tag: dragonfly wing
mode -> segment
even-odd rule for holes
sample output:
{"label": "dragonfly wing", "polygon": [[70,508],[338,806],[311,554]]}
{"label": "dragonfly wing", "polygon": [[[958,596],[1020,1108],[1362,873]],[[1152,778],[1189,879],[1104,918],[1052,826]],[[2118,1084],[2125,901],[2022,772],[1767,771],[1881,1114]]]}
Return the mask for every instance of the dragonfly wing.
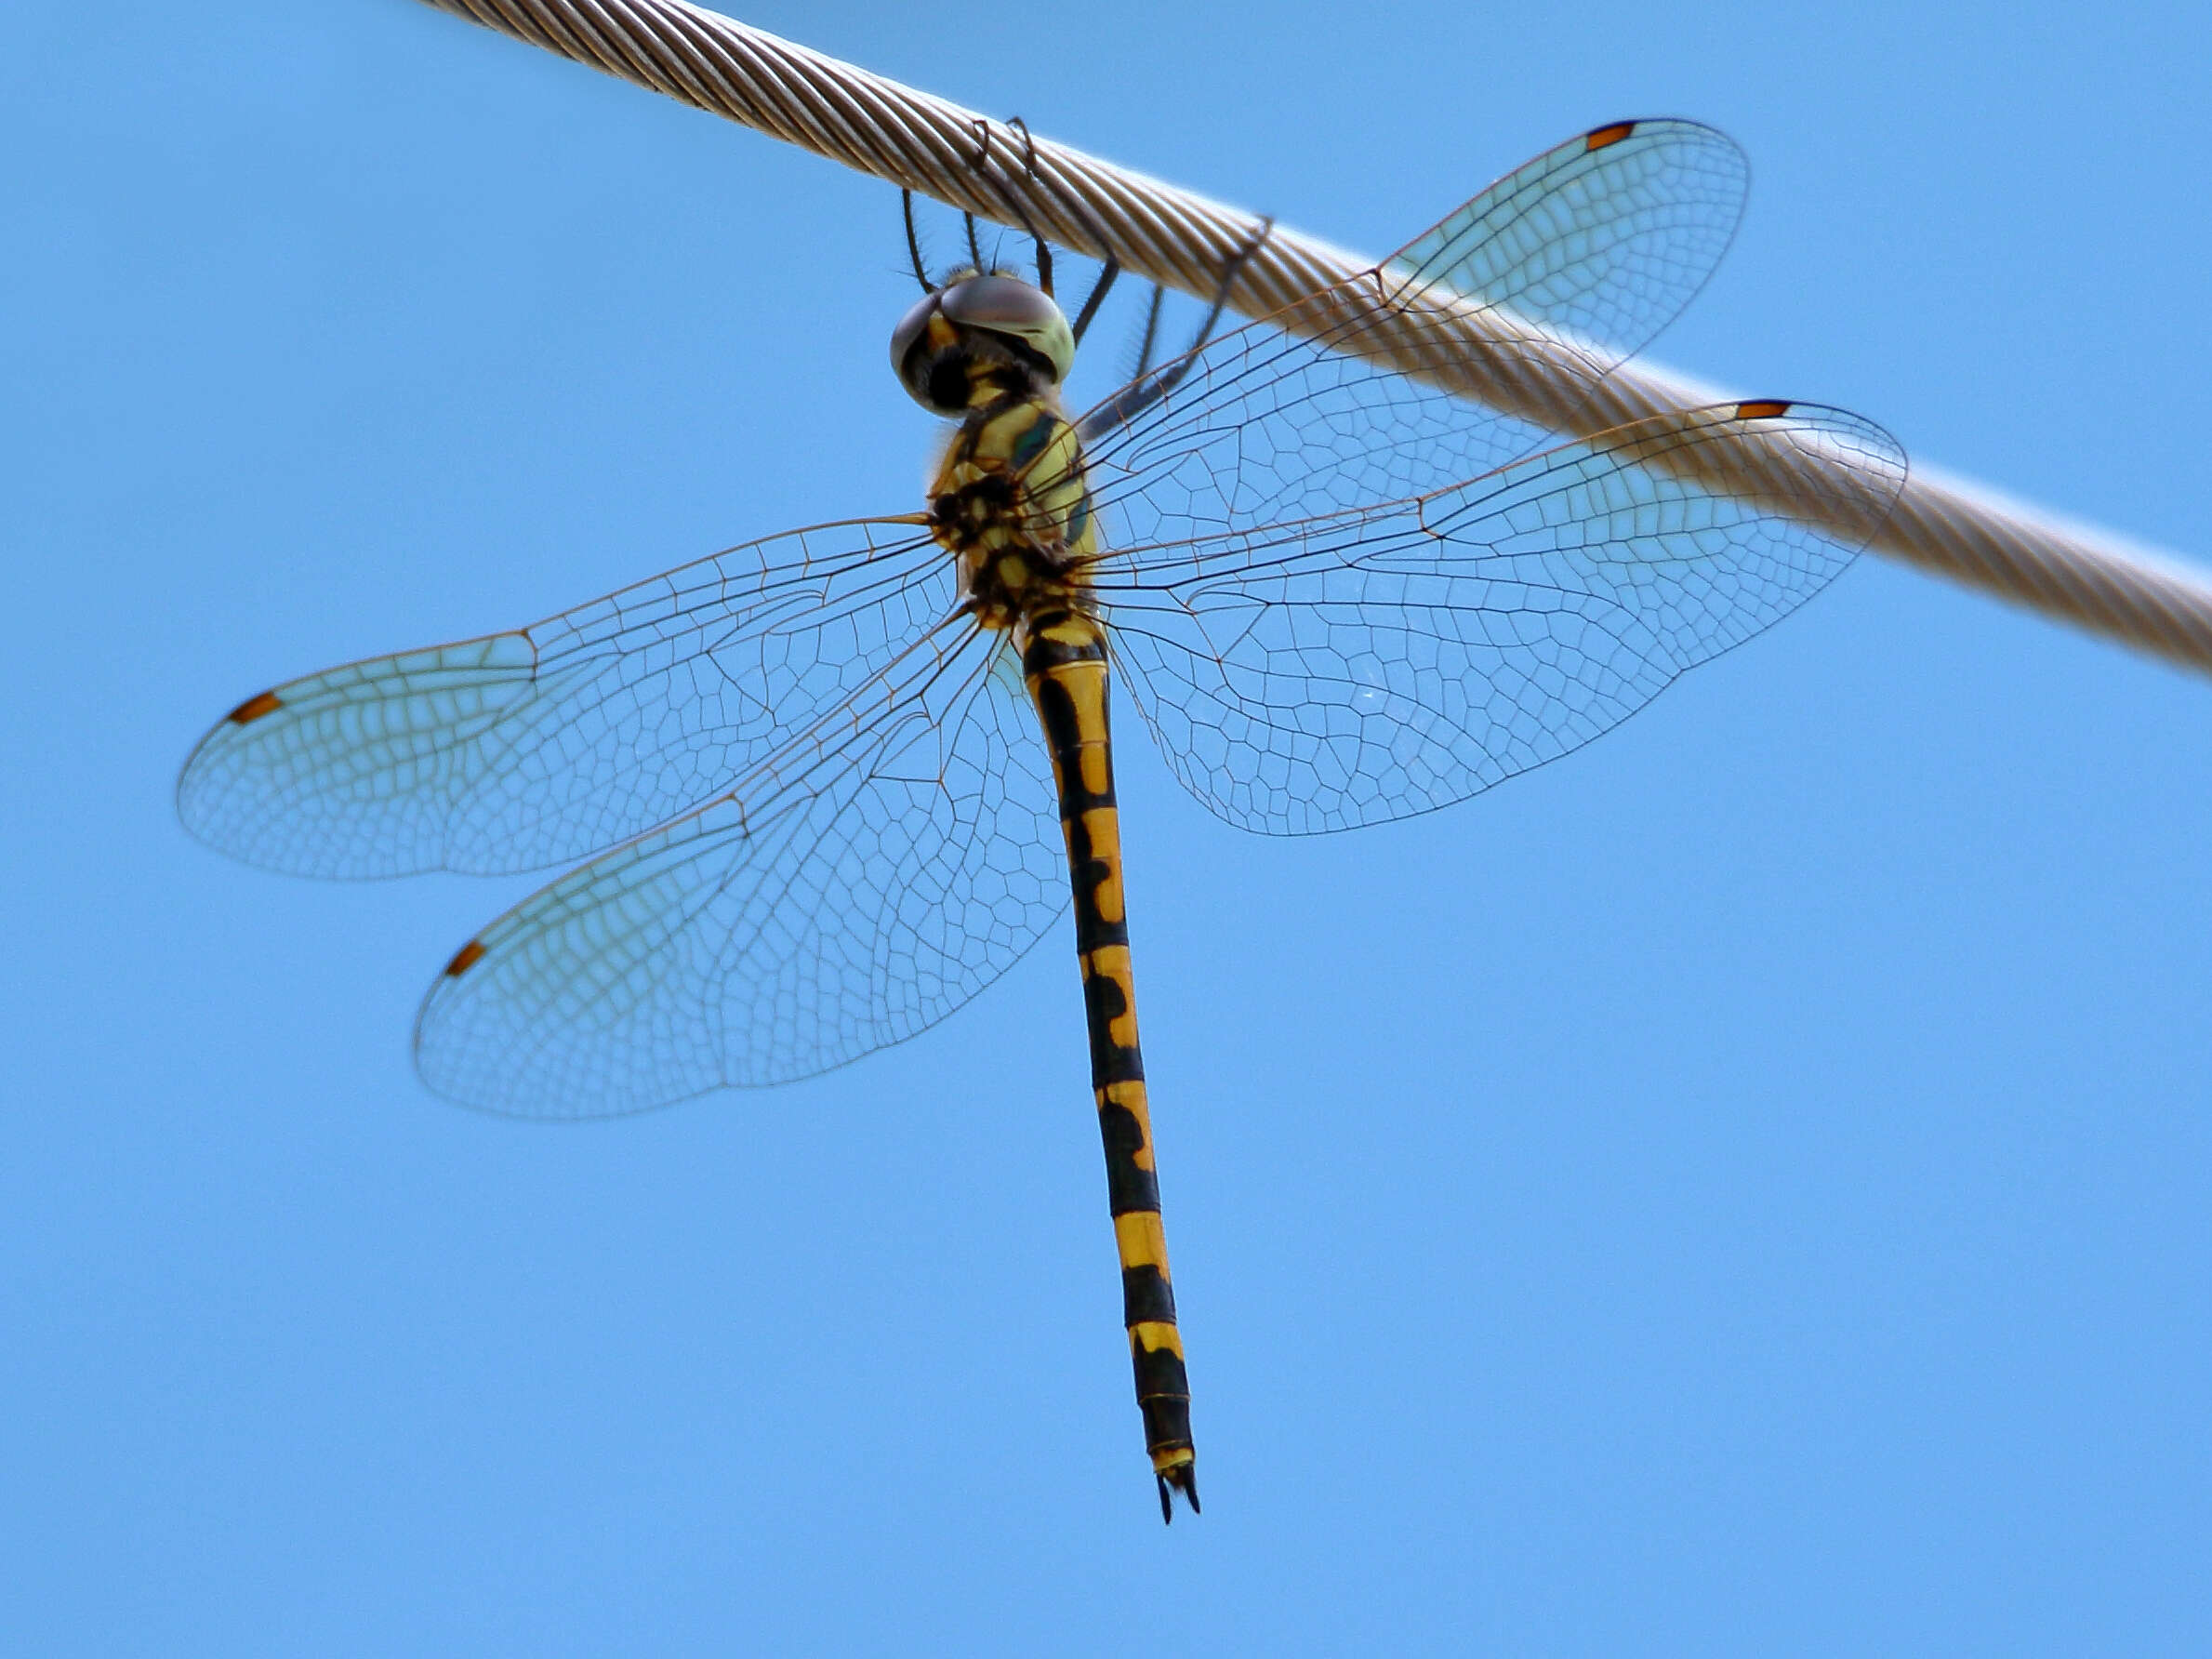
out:
{"label": "dragonfly wing", "polygon": [[[1904,481],[1904,454],[1883,431],[1843,412],[1806,405],[1733,404],[1641,420],[1424,498],[1131,553],[1133,573],[1098,585],[1134,698],[1180,779],[1219,816],[1258,832],[1311,833],[1394,819],[1450,803],[1580,747],[1639,709],[1681,673],[1754,635],[1825,587],[1880,526]],[[1787,514],[1828,478],[1820,528]]]}
{"label": "dragonfly wing", "polygon": [[1468,312],[1488,312],[1499,342],[1491,373],[1509,378],[1517,358],[1542,359],[1548,383],[1590,391],[1680,312],[1718,265],[1741,217],[1749,176],[1741,150],[1722,134],[1693,123],[1657,119],[1601,128],[1542,155],[1476,197],[1381,265],[1215,339],[1127,389],[1083,418],[1088,480],[1111,540],[1145,545],[1406,498],[1472,478],[1557,440],[1556,431],[1468,401],[1421,377],[1464,371]]}
{"label": "dragonfly wing", "polygon": [[1614,123],[1552,149],[1500,180],[1386,260],[1383,271],[1411,287],[1442,289],[1483,307],[1500,307],[1589,348],[1598,374],[1642,348],[1685,309],[1724,257],[1742,215],[1748,190],[1749,166],[1740,146],[1716,129],[1676,118]]}
{"label": "dragonfly wing", "polygon": [[439,869],[485,873],[534,869],[587,856],[675,816],[715,793],[868,677],[950,607],[952,576],[942,554],[911,520],[870,520],[800,530],[735,548],[519,630],[341,666],[251,697],[214,727],[187,762],[177,790],[185,826],[214,847],[267,869],[329,877],[379,877]]}
{"label": "dragonfly wing", "polygon": [[431,1089],[470,1106],[530,1117],[589,1117],[645,1109],[722,1085],[763,1085],[812,1075],[915,1034],[966,1002],[1024,952],[1067,905],[1065,861],[1050,765],[1004,638],[955,617],[750,775],[734,791],[582,867],[501,916],[459,952],[425,999],[417,1028],[417,1064]]}

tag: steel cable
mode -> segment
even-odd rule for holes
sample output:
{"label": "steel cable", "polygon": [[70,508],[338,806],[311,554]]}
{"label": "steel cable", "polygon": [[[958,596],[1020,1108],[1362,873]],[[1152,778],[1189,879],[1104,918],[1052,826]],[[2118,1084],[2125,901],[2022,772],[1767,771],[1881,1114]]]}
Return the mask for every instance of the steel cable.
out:
{"label": "steel cable", "polygon": [[[1111,252],[1128,271],[1205,299],[1215,295],[1221,272],[1260,230],[1260,219],[856,68],[682,0],[425,0],[430,4],[987,219],[1025,223],[1060,245],[1098,259]],[[1885,553],[2175,661],[2212,673],[2212,583],[2082,527],[2062,524],[1966,483],[1917,466],[1872,547]],[[1712,392],[1636,365],[1615,371],[1596,397],[1511,321],[1470,305],[1463,316],[1465,351],[1442,364],[1432,340],[1411,369],[1487,405],[1555,429],[1583,431],[1716,401]],[[1246,316],[1264,315],[1371,264],[1276,223],[1237,275],[1229,304]],[[1816,456],[1797,459],[1805,522],[1819,524],[1855,510],[1859,490],[1847,476],[1823,477]],[[1315,328],[1328,323],[1328,308],[1301,308]]]}

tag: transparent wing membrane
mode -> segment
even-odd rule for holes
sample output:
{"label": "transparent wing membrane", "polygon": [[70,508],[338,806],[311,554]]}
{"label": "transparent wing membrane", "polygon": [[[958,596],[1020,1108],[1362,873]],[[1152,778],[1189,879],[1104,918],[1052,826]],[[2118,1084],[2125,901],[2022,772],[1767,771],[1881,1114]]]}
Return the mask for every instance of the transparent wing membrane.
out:
{"label": "transparent wing membrane", "polygon": [[1615,124],[1562,144],[1508,175],[1383,263],[1385,275],[1403,273],[1405,288],[1443,290],[1483,307],[1498,307],[1589,347],[1600,373],[1643,347],[1684,309],[1717,267],[1741,220],[1748,191],[1748,165],[1739,145],[1714,128],[1673,118]]}
{"label": "transparent wing membrane", "polygon": [[[1089,578],[1132,697],[1183,783],[1230,823],[1279,834],[1350,828],[1443,805],[1578,747],[1635,711],[1678,674],[1752,635],[1826,585],[1877,526],[1902,480],[1903,458],[1885,434],[1850,416],[1799,405],[1736,405],[1668,416],[1570,443],[1407,372],[1467,382],[1460,324],[1471,308],[1489,317],[1505,373],[1541,360],[1568,409],[1684,307],[1720,259],[1742,211],[1745,169],[1730,141],[1694,124],[1654,120],[1600,129],[1537,158],[1374,269],[1168,365],[1083,418],[1086,480],[1105,534]],[[755,541],[523,630],[333,669],[249,698],[204,739],[179,782],[179,812],[195,835],[249,862],[326,877],[522,869],[600,855],[498,919],[458,952],[424,1002],[417,1034],[421,1073],[441,1094],[505,1113],[570,1117],[638,1110],[725,1084],[769,1085],[826,1069],[923,1029],[1000,974],[1066,908],[1067,870],[1050,762],[1006,639],[962,612],[952,558],[911,518],[839,524]],[[1816,530],[1781,511],[1811,456],[1844,466]]]}
{"label": "transparent wing membrane", "polygon": [[1471,361],[1464,330],[1469,311],[1487,314],[1501,343],[1484,375],[1499,379],[1540,360],[1551,379],[1570,389],[1562,413],[1678,314],[1718,265],[1742,215],[1748,173],[1740,150],[1723,135],[1689,122],[1649,121],[1604,128],[1547,153],[1484,192],[1381,265],[1215,339],[1147,378],[1171,389],[1148,403],[1145,381],[1082,418],[1088,479],[1112,544],[1141,545],[1344,511],[1442,489],[1557,441],[1562,432],[1468,402],[1423,377],[1464,371]]}
{"label": "transparent wing membrane", "polygon": [[247,862],[287,872],[329,877],[378,877],[443,869],[477,873],[514,872],[573,860],[633,836],[696,805],[788,740],[953,605],[952,576],[935,544],[911,521],[854,521],[775,536],[699,561],[523,630],[348,665],[261,693],[218,723],[189,759],[177,790],[180,816],[195,836]]}
{"label": "transparent wing membrane", "polygon": [[765,1085],[811,1075],[919,1032],[967,1001],[1021,955],[1067,906],[1066,876],[1050,765],[1017,676],[1007,672],[1004,638],[951,618],[727,794],[555,882],[481,932],[433,986],[417,1020],[417,1065],[432,1089],[469,1105],[523,1116],[588,1117],[640,1110],[725,1084]]}
{"label": "transparent wing membrane", "polygon": [[[1211,810],[1242,828],[1277,834],[1325,831],[1393,819],[1450,803],[1579,747],[1640,708],[1682,672],[1749,638],[1824,588],[1878,527],[1904,481],[1904,458],[1888,435],[1850,415],[1808,405],[1732,404],[1636,423],[1422,498],[1130,551],[1100,577],[1099,591],[1133,696],[1177,776]],[[1828,527],[1815,530],[1783,513],[1785,500],[1802,499],[1807,459],[1846,464],[1851,487],[1831,499]]]}

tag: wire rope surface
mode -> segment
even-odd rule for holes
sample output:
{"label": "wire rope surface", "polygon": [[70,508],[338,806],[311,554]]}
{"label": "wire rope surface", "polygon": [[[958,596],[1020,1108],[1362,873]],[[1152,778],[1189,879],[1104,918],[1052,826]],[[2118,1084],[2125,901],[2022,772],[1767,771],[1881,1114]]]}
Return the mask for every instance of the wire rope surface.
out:
{"label": "wire rope surface", "polygon": [[[428,3],[989,219],[1027,222],[1055,242],[1198,297],[1212,297],[1226,264],[1250,245],[1262,221],[1253,216],[1054,143],[682,0],[424,0]],[[2087,527],[2062,522],[1971,484],[1917,465],[1871,549],[2198,670],[2212,673],[2212,583]],[[1714,391],[1636,365],[1616,369],[1594,397],[1572,373],[1552,374],[1541,333],[1487,308],[1465,308],[1463,351],[1445,358],[1431,346],[1405,369],[1491,406],[1558,430],[1582,433],[1716,401]],[[1228,302],[1246,316],[1263,315],[1366,268],[1370,262],[1277,223],[1238,272]],[[1840,491],[1811,459],[1801,481],[1805,522],[1817,525]],[[1317,333],[1332,320],[1314,311]]]}

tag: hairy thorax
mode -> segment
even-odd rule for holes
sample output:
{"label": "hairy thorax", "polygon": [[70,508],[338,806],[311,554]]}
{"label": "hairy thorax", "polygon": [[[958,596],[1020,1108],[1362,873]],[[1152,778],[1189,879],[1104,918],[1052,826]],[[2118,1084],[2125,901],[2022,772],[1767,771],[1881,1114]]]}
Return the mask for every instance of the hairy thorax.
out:
{"label": "hairy thorax", "polygon": [[1078,604],[1095,551],[1094,526],[1077,434],[1052,397],[1035,394],[1001,397],[974,409],[951,440],[931,490],[932,533],[956,559],[961,600],[984,626],[1005,631],[1048,609],[1057,611]]}

